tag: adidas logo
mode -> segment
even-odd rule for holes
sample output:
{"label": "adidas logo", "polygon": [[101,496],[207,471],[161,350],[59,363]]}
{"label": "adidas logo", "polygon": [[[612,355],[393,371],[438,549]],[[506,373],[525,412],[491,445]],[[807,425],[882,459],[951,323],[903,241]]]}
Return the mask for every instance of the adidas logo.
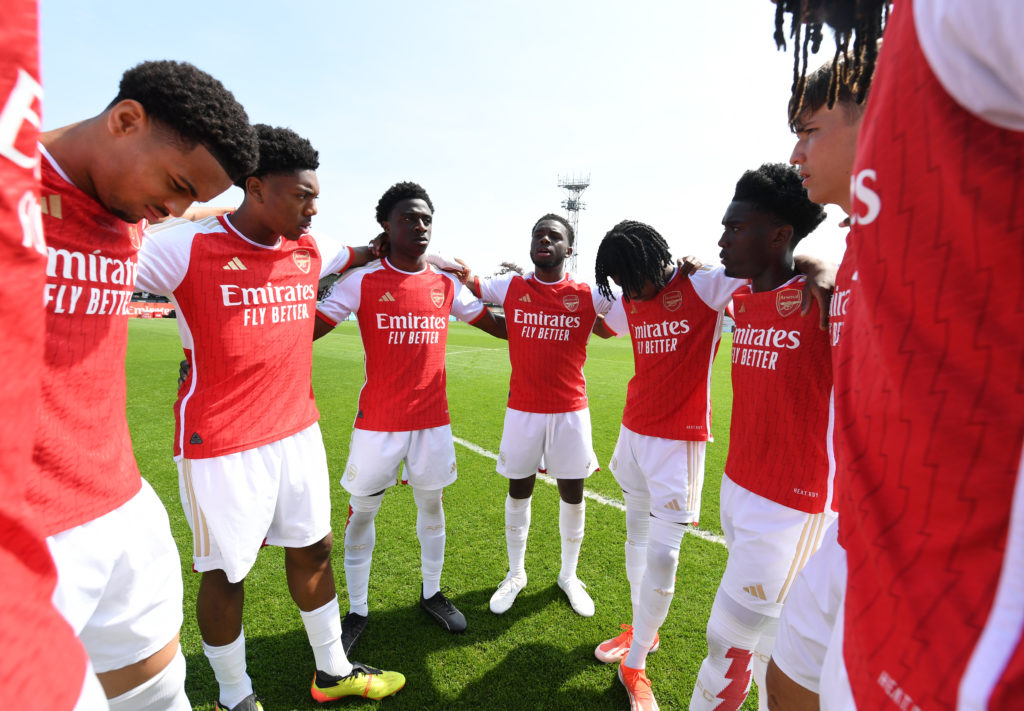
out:
{"label": "adidas logo", "polygon": [[42,214],[58,219],[63,219],[62,211],[61,196],[57,193],[52,195],[42,195],[40,199],[40,206]]}
{"label": "adidas logo", "polygon": [[763,587],[760,583],[756,585],[748,586],[743,588],[744,592],[746,592],[758,599],[767,600]]}
{"label": "adidas logo", "polygon": [[532,301],[529,294],[527,294],[519,298],[520,303],[521,302],[525,302],[529,303]]}
{"label": "adidas logo", "polygon": [[225,270],[247,270],[247,268],[241,261],[238,257],[235,257],[222,267]]}
{"label": "adidas logo", "polygon": [[745,313],[746,310],[745,305],[746,304],[742,304],[738,312],[739,313]]}
{"label": "adidas logo", "polygon": [[197,432],[194,432],[189,441],[190,444],[197,445],[203,444],[203,441]]}
{"label": "adidas logo", "polygon": [[397,300],[389,292],[385,292],[378,300],[378,302],[394,302]]}
{"label": "adidas logo", "polygon": [[676,499],[673,499],[672,501],[664,505],[664,508],[674,511],[680,511],[682,510]]}

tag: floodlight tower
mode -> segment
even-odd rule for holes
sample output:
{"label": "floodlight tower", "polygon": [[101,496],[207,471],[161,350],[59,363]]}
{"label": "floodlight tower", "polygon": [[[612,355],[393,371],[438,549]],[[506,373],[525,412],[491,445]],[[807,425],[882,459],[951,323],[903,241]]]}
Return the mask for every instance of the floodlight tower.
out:
{"label": "floodlight tower", "polygon": [[590,174],[583,176],[558,176],[558,186],[566,192],[567,198],[560,204],[567,212],[567,217],[573,229],[575,240],[573,253],[569,260],[569,270],[573,275],[578,277],[577,272],[577,261],[581,251],[581,242],[578,228],[579,212],[585,208],[585,204],[580,199],[582,194],[590,184]]}

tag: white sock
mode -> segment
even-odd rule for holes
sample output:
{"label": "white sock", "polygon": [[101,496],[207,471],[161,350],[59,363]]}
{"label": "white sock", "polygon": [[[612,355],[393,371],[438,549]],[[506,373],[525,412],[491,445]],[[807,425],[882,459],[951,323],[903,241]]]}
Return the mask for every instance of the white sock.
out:
{"label": "white sock", "polygon": [[185,693],[184,686],[186,670],[186,663],[179,646],[176,654],[165,668],[153,677],[142,684],[112,699],[107,702],[111,711],[145,711],[158,708],[162,711],[191,711],[191,705]]}
{"label": "white sock", "polygon": [[202,643],[204,652],[212,668],[219,687],[219,701],[222,706],[230,708],[236,705],[253,692],[251,680],[246,671],[245,646],[244,628],[235,641],[223,646],[212,646]]}
{"label": "white sock", "polygon": [[382,501],[383,495],[371,496],[358,496],[352,495],[349,504],[350,512],[348,521],[346,525],[344,542],[345,552],[344,564],[350,611],[364,616],[368,615],[368,585],[373,551],[375,544],[375,517]]}
{"label": "white sock", "polygon": [[518,500],[507,495],[505,503],[505,534],[509,563],[509,573],[516,577],[525,574],[525,554],[531,519],[531,508],[532,496]]}
{"label": "white sock", "polygon": [[766,683],[766,672],[778,631],[778,618],[772,618],[766,625],[754,650],[753,663],[753,678],[758,687],[759,693],[759,711],[768,711]]}
{"label": "white sock", "polygon": [[[756,652],[763,634],[767,631],[773,639],[778,620],[749,609],[737,602],[719,587],[708,621],[706,634],[708,652],[699,669],[696,683],[689,706],[690,711],[736,711],[745,701],[749,691]],[[767,702],[767,696],[762,685],[762,694]]]}
{"label": "white sock", "polygon": [[445,521],[442,500],[443,489],[425,490],[413,486],[414,497],[417,508],[417,532],[421,549],[421,570],[423,578],[422,595],[428,599],[440,591],[440,581],[444,558],[445,544]]}
{"label": "white sock", "polygon": [[586,505],[584,500],[577,504],[570,504],[560,499],[559,520],[559,527],[561,539],[561,570],[559,576],[563,581],[577,577],[577,566],[585,528],[585,513]]}
{"label": "white sock", "polygon": [[650,524],[650,497],[645,493],[640,495],[623,492],[626,505],[626,520],[627,536],[625,544],[625,561],[626,573],[630,588],[632,611],[632,619],[636,619],[638,612],[641,586],[647,564],[647,552]]}
{"label": "white sock", "polygon": [[348,660],[341,643],[341,620],[338,599],[336,595],[332,600],[319,608],[310,612],[299,610],[314,656],[317,670],[324,672],[333,676],[345,676],[351,672],[352,666]]}
{"label": "white sock", "polygon": [[646,569],[641,587],[639,606],[633,624],[633,642],[623,663],[630,668],[645,668],[646,658],[657,633],[666,618],[674,594],[675,576],[678,565],[679,551],[685,529],[683,525],[652,518],[650,524],[650,541],[648,545]]}

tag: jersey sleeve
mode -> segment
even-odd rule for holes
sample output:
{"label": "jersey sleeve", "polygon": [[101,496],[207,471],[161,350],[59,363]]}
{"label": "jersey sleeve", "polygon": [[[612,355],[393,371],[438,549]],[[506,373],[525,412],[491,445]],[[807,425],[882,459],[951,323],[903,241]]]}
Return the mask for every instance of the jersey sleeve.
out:
{"label": "jersey sleeve", "polygon": [[512,280],[518,275],[510,273],[503,275],[478,279],[481,300],[497,304],[503,304]]}
{"label": "jersey sleeve", "polygon": [[736,290],[746,285],[748,280],[727,277],[723,267],[715,268],[702,268],[689,277],[694,288],[699,297],[710,307],[718,311],[724,311],[731,301],[732,295]]}
{"label": "jersey sleeve", "polygon": [[322,233],[317,233],[315,237],[321,256],[321,267],[320,278],[333,274],[339,274],[347,269],[352,260],[353,254],[352,248],[341,243],[341,241]]}
{"label": "jersey sleeve", "polygon": [[[913,5],[914,21],[922,51],[943,88],[964,108],[984,120],[1006,130],[1024,131],[1024,44],[1020,39],[1020,28],[1024,26],[1024,3],[1018,1],[992,0],[917,0]],[[902,3],[896,11],[910,11],[910,6]]]}
{"label": "jersey sleeve", "polygon": [[463,286],[456,278],[449,274],[445,273],[445,276],[452,279],[455,285],[455,291],[453,296],[452,309],[452,314],[458,319],[467,323],[472,323],[478,319],[485,309],[483,302],[475,297],[471,290]]}
{"label": "jersey sleeve", "polygon": [[628,333],[628,325],[623,298],[618,298],[610,307],[605,316],[605,325],[617,336],[622,336]]}
{"label": "jersey sleeve", "polygon": [[193,222],[179,218],[149,226],[144,233],[141,247],[138,257],[138,265],[135,289],[169,297],[184,279],[187,273],[193,240],[196,234],[220,229],[215,220],[213,225],[207,224],[208,220]]}
{"label": "jersey sleeve", "polygon": [[617,289],[613,288],[611,298],[605,297],[595,285],[589,285],[596,314],[600,316],[606,316],[615,304],[621,301],[621,292]]}
{"label": "jersey sleeve", "polygon": [[353,313],[358,312],[361,298],[361,284],[365,269],[350,271],[340,278],[335,284],[329,295],[317,307],[317,317],[334,326],[345,320]]}

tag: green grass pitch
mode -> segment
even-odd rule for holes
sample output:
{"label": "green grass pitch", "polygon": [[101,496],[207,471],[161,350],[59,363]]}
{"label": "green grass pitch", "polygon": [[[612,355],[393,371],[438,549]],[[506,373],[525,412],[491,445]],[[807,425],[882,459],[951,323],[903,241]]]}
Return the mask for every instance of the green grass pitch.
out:
{"label": "green grass pitch", "polygon": [[[420,577],[413,497],[407,486],[389,489],[377,519],[377,540],[370,582],[370,623],[352,658],[406,674],[408,684],[399,694],[378,703],[392,709],[626,709],[629,703],[612,667],[593,658],[593,648],[631,618],[623,560],[624,514],[614,507],[588,499],[586,533],[578,571],[597,605],[594,618],[582,619],[572,611],[555,581],[560,566],[557,489],[537,482],[526,564],[530,583],[507,614],[495,617],[488,609],[488,600],[507,570],[503,525],[507,481],[494,471],[494,460],[457,444],[459,480],[445,491],[447,545],[442,587],[468,618],[468,632],[450,636],[424,615],[417,606]],[[166,504],[183,563],[185,619],[181,639],[188,666],[187,694],[197,710],[212,710],[218,689],[202,650],[194,613],[199,576],[191,572],[191,536],[182,512],[171,450],[177,370],[182,355],[174,320],[132,320],[128,349],[128,416],[139,467]],[[249,672],[267,711],[320,708],[308,695],[314,664],[298,612],[287,592],[281,549],[266,548],[247,579],[244,617]],[[661,649],[648,658],[648,672],[661,709],[686,709],[705,648],[704,627],[727,558],[724,546],[689,534],[683,541],[674,600],[661,634]],[[342,542],[348,498],[337,482],[344,468],[359,388],[363,380],[362,349],[355,324],[348,321],[315,345],[313,380],[332,479],[334,566],[342,612],[347,612]],[[509,372],[506,344],[463,324],[451,324],[448,345],[448,394],[454,435],[492,453],[499,449]],[[621,502],[621,492],[607,467],[617,436],[627,384],[633,369],[629,339],[591,339],[586,369],[595,447],[602,469],[587,481],[587,490]],[[727,450],[731,392],[728,355],[731,341],[726,334],[714,368],[712,387],[714,443],[708,445],[700,528],[721,535],[718,510],[719,487]],[[363,708],[379,702],[352,699],[330,704],[334,708]],[[743,708],[757,709],[755,689]]]}

